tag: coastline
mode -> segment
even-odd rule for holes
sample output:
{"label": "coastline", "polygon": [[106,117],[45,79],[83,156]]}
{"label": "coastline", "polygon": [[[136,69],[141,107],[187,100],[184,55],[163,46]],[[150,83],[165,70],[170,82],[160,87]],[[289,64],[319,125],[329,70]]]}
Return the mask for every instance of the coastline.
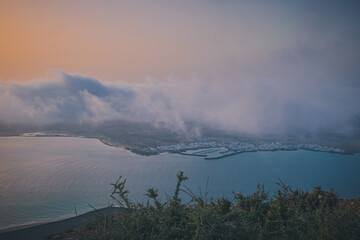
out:
{"label": "coastline", "polygon": [[[157,155],[161,153],[167,153],[178,154],[186,156],[191,156],[202,157],[206,160],[216,160],[224,158],[243,153],[258,152],[266,152],[289,151],[296,151],[301,150],[315,152],[324,152],[333,154],[348,155],[353,155],[359,152],[348,152],[344,151],[340,152],[334,151],[325,151],[305,148],[301,147],[296,149],[280,149],[258,150],[242,150],[230,153],[231,154],[225,154],[221,156],[213,157],[209,157],[205,154],[201,154],[185,153],[189,149],[169,150],[160,151],[158,150],[150,150],[142,148],[131,146],[126,146],[114,143],[112,141],[99,138],[93,138],[98,140],[104,144],[112,147],[123,148],[132,152],[133,153],[144,156],[148,156]],[[205,148],[213,148],[211,147],[199,147],[190,149],[191,150],[199,150]],[[72,135],[68,137],[79,137]],[[87,138],[91,138],[93,137],[84,137]]]}
{"label": "coastline", "polygon": [[15,227],[11,227],[6,229],[0,230],[0,239],[15,240],[24,240],[22,239],[31,240],[35,240],[42,239],[46,237],[51,235],[65,232],[69,230],[76,230],[81,228],[98,215],[103,215],[107,213],[114,214],[118,214],[122,212],[122,209],[116,207],[110,208],[106,207],[101,209],[95,210],[76,216],[60,220],[43,223],[38,223],[27,225]]}
{"label": "coastline", "polygon": [[[198,154],[186,153],[187,150],[197,150],[205,148],[213,148],[210,146],[201,146],[193,148],[173,149],[167,149],[165,148],[172,145],[168,145],[154,147],[132,146],[122,144],[114,142],[109,139],[99,138],[100,137],[79,136],[71,134],[52,133],[36,132],[34,133],[25,133],[16,136],[29,137],[74,137],[95,139],[99,140],[103,144],[111,147],[122,148],[131,151],[132,153],[144,156],[148,156],[157,155],[161,153],[172,153],[179,154],[187,156],[191,156],[202,157],[206,160],[216,160],[228,157],[242,153],[255,152],[262,152],[289,151],[293,151],[302,150],[316,152],[324,152],[333,154],[348,155],[352,155],[358,152],[349,152],[339,149],[340,151],[335,151],[331,150],[327,151],[302,147],[287,149],[282,148],[268,149],[258,149],[238,150],[229,154],[225,154],[220,156],[212,157],[205,154]],[[163,146],[165,149],[161,149]],[[305,144],[299,144],[302,145],[307,145]],[[181,143],[177,145],[181,145]],[[337,149],[339,148],[332,148]]]}
{"label": "coastline", "polygon": [[[220,156],[214,157],[207,157],[205,156],[204,160],[216,160],[228,157],[235,155],[244,153],[259,152],[277,152],[282,151],[286,152],[297,151],[307,151],[325,153],[335,154],[344,155],[353,155],[357,153],[336,152],[333,152],[329,151],[325,152],[325,151],[312,150],[299,148],[300,149],[286,150],[281,149],[271,150],[261,150],[243,151],[235,152],[228,154]],[[181,154],[184,155],[199,156],[201,155],[189,154]]]}

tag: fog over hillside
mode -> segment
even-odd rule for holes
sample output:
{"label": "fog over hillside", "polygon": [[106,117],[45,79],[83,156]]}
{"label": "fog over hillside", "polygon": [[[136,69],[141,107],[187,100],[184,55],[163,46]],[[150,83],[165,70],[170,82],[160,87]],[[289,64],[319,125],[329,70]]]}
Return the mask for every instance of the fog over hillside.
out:
{"label": "fog over hillside", "polygon": [[[49,78],[23,83],[3,83],[0,95],[0,118],[3,134],[14,126],[21,131],[36,129],[67,130],[67,132],[74,132],[83,126],[101,133],[109,124],[122,132],[135,132],[146,129],[156,132],[164,131],[179,136],[179,140],[200,139],[205,135],[237,136],[290,138],[300,140],[305,137],[347,137],[357,139],[359,135],[359,108],[357,104],[360,100],[358,88],[336,82],[328,83],[308,83],[292,81],[282,82],[251,81],[244,79],[223,82],[217,81],[206,81],[196,76],[180,81],[173,76],[162,81],[150,77],[143,82],[131,84],[127,83],[106,83],[92,77],[65,73],[58,71]],[[131,129],[129,123],[145,127]]]}

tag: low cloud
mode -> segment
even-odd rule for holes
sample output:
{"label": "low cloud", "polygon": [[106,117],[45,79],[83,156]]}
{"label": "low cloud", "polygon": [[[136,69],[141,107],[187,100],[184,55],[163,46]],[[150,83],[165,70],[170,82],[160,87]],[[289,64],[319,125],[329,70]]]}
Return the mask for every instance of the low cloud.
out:
{"label": "low cloud", "polygon": [[0,107],[1,115],[0,120],[5,123],[34,124],[41,125],[62,122],[80,123],[84,121],[88,121],[97,122],[109,119],[120,117],[119,112],[126,112],[127,102],[133,98],[134,94],[132,90],[110,87],[93,78],[76,75],[69,75],[59,71],[55,78],[33,81],[26,83],[3,83],[2,90],[0,94]]}
{"label": "low cloud", "polygon": [[265,81],[242,79],[219,81],[204,80],[195,76],[189,79],[179,79],[172,77],[162,80],[150,78],[141,83],[106,83],[92,77],[69,74],[58,71],[56,77],[22,83],[1,83],[0,98],[0,123],[5,124],[22,124],[38,126],[60,123],[99,123],[111,120],[122,120],[152,123],[154,126],[184,132],[190,131],[188,123],[193,123],[201,128],[203,126],[236,134],[244,133],[257,135],[268,134],[285,134],[299,132],[311,132],[329,129],[347,134],[353,131],[353,123],[359,119],[360,109],[357,105],[360,101],[359,88],[350,85],[331,82],[291,81],[283,81],[276,79]]}

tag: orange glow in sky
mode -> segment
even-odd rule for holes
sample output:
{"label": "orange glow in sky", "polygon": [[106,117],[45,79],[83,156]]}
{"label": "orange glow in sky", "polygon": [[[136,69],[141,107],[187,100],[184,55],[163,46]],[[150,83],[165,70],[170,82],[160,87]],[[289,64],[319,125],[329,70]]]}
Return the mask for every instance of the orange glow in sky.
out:
{"label": "orange glow in sky", "polygon": [[148,72],[155,73],[168,64],[173,64],[163,60],[168,58],[167,45],[138,28],[137,23],[128,22],[120,17],[121,13],[117,13],[109,9],[98,9],[99,5],[94,3],[90,4],[75,2],[62,5],[54,2],[25,1],[14,3],[0,3],[0,30],[1,34],[0,43],[0,77],[5,80],[26,80],[41,76],[49,69],[59,69],[69,72],[77,72],[97,76],[106,80],[117,80],[121,78],[125,80],[138,77]]}
{"label": "orange glow in sky", "polygon": [[307,53],[323,55],[326,60],[334,59],[349,66],[357,57],[355,48],[358,35],[358,15],[355,7],[337,2],[325,3],[277,1],[272,3],[251,1],[213,1],[209,0],[189,1],[95,1],[91,0],[65,1],[30,0],[0,0],[0,80],[24,81],[44,76],[49,69],[59,69],[65,72],[93,76],[105,81],[126,81],[130,82],[143,79],[147,76],[161,77],[197,74],[213,78],[228,78],[232,73],[237,78],[241,75],[261,71],[266,76],[279,74],[288,68],[283,66],[280,71],[268,66],[271,63],[283,61],[287,64],[295,61],[287,61],[286,57],[315,59]]}
{"label": "orange glow in sky", "polygon": [[[231,6],[214,6],[210,4],[200,5],[177,2],[170,4],[166,1],[156,1],[152,4],[145,2],[138,4],[124,1],[120,3],[113,1],[100,2],[96,1],[43,1],[0,1],[0,78],[5,81],[10,80],[22,81],[43,76],[50,69],[60,69],[66,72],[83,74],[95,76],[106,81],[131,81],[140,79],[148,75],[154,76],[187,73],[193,73],[217,66],[228,61],[260,58],[272,48],[277,47],[279,41],[268,32],[269,28],[262,23],[261,17],[266,19],[266,14],[260,14],[258,20],[249,22],[241,21],[238,16],[246,16],[246,8],[242,14],[232,10]],[[283,37],[280,31],[276,36]],[[284,21],[280,27],[288,23]],[[274,21],[279,20],[268,17]]]}

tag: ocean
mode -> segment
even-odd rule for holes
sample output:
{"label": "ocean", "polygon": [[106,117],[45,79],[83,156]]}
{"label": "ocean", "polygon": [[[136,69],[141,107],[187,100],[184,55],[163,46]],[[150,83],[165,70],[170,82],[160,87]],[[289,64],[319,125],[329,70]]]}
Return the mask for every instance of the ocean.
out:
{"label": "ocean", "polygon": [[[153,156],[143,156],[134,154],[127,150],[106,145],[96,139],[68,137],[0,137],[0,229],[55,220],[69,217],[92,210],[92,207],[99,208],[107,206],[111,203],[111,183],[115,182],[120,176],[127,179],[126,185],[132,200],[145,203],[147,199],[143,196],[147,188],[152,187],[158,188],[163,200],[172,195],[176,184],[176,173],[181,170],[190,179],[184,183],[195,193],[204,195],[208,178],[208,196],[216,198],[224,196],[232,199],[232,191],[247,194],[255,192],[257,184],[264,184],[267,191],[272,192],[279,188],[275,183],[280,181],[294,188],[300,188],[304,190],[311,190],[314,186],[321,185],[328,190],[332,187],[340,197],[351,198],[360,198],[360,154],[346,155],[306,151],[251,152],[240,154],[217,160],[207,161],[200,157],[166,153]],[[186,195],[182,193],[184,201],[188,200]]]}

